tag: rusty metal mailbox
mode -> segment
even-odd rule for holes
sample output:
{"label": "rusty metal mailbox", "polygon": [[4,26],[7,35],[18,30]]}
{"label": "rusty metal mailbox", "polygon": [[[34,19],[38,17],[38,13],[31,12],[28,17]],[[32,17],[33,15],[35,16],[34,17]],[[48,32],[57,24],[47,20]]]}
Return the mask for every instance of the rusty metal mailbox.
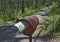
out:
{"label": "rusty metal mailbox", "polygon": [[18,19],[17,22],[21,21],[25,21],[29,24],[27,25],[26,23],[27,28],[22,31],[23,34],[29,36],[31,36],[34,32],[35,31],[37,26],[39,22],[38,18],[35,16],[30,16],[22,19]]}
{"label": "rusty metal mailbox", "polygon": [[[14,25],[20,30],[18,31],[22,31],[23,34],[29,36],[29,42],[32,42],[32,35],[36,29],[37,25],[39,24],[39,20],[38,17],[34,15],[35,16],[29,16],[22,19],[17,19],[17,24],[19,25]],[[23,29],[20,29],[21,28]]]}

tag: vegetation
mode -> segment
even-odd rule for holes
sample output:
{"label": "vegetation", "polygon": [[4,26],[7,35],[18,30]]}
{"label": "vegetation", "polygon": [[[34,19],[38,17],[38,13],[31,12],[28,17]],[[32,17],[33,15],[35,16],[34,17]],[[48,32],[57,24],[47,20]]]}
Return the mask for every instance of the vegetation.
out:
{"label": "vegetation", "polygon": [[[52,32],[60,32],[60,0],[57,1],[57,0],[0,0],[0,23],[7,22],[8,21],[14,20],[18,18],[22,18],[26,16],[29,16],[37,12],[41,12],[44,8],[48,7],[50,5],[54,4],[54,6],[51,11],[48,13],[48,16],[53,16],[53,21],[51,22],[51,21],[47,21],[48,23],[45,23],[47,29],[48,27],[50,25],[51,28],[53,28],[53,31]],[[50,24],[51,24],[51,25]]]}

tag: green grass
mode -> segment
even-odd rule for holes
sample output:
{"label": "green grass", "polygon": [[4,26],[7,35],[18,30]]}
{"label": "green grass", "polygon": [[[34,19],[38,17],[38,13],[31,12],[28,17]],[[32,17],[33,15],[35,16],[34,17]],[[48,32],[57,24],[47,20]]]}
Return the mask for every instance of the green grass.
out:
{"label": "green grass", "polygon": [[60,5],[56,3],[52,9],[48,14],[49,16],[54,15],[60,15]]}
{"label": "green grass", "polygon": [[56,32],[54,33],[59,32],[60,32],[60,5],[56,3],[52,9],[49,13],[48,15],[51,16],[53,16],[54,24],[54,28],[53,32]]}
{"label": "green grass", "polygon": [[23,17],[32,15],[38,12],[40,12],[46,8],[47,7],[42,6],[42,7],[35,9],[31,9],[25,8],[25,13],[21,13],[21,9],[20,11],[16,11],[10,10],[3,12],[5,11],[1,12],[0,13],[0,23],[3,22],[1,23],[11,21],[16,19],[19,18],[23,18]]}
{"label": "green grass", "polygon": [[[18,18],[23,18],[23,17],[32,15],[38,12],[42,12],[40,11],[45,10],[46,7],[42,7],[35,9],[31,9],[25,8],[25,13],[21,13],[21,10],[17,12],[18,11],[14,11],[10,10],[5,12],[0,12],[0,23],[6,22],[14,20]],[[52,33],[60,32],[60,14],[59,16],[60,12],[60,8],[59,5],[55,5],[52,9],[48,14],[48,16],[53,16],[52,20],[53,19],[52,23],[49,19],[49,22],[47,19],[45,22],[45,28],[44,28],[47,32],[48,30],[48,34],[49,32]],[[50,31],[51,28],[52,31]]]}

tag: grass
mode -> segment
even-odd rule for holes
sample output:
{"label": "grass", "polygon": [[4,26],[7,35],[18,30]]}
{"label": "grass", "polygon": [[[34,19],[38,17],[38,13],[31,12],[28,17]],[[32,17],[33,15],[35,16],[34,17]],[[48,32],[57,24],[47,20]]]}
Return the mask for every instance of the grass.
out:
{"label": "grass", "polygon": [[60,15],[60,5],[56,3],[52,9],[48,14],[49,16],[54,15]]}
{"label": "grass", "polygon": [[23,17],[32,15],[45,9],[45,7],[43,5],[42,7],[35,9],[31,9],[25,8],[25,13],[21,13],[21,10],[19,11],[8,10],[1,12],[0,13],[0,23],[3,22],[1,23],[11,21],[16,19],[19,18],[23,18]]}
{"label": "grass", "polygon": [[[0,12],[0,23],[6,22],[14,20],[18,18],[23,18],[23,17],[32,15],[38,12],[42,12],[40,11],[45,10],[46,7],[42,7],[35,9],[31,9],[25,8],[25,13],[21,13],[21,10],[17,12],[18,11],[7,10],[9,11],[4,12]],[[52,16],[54,17],[50,19],[54,20],[52,22],[49,20],[50,21],[45,21],[45,28],[43,27],[47,32],[48,30],[48,34],[49,32],[52,33],[60,32],[60,17],[59,13],[60,15],[60,10],[59,5],[55,5],[52,9],[48,14],[48,16]],[[51,28],[52,31],[50,31]],[[48,19],[49,19],[49,18],[48,17]]]}
{"label": "grass", "polygon": [[55,33],[60,32],[60,8],[59,7],[60,5],[56,3],[48,15],[51,16],[53,16],[53,21],[54,19],[53,24],[54,25],[53,28],[54,30],[51,32]]}
{"label": "grass", "polygon": [[60,35],[57,33],[60,33],[60,15],[55,15],[53,16],[49,16],[49,18],[46,18],[45,23],[44,21],[43,25],[39,25],[37,30],[39,33],[39,30],[43,29],[40,33],[41,36],[48,35],[52,34],[50,35],[54,36],[55,34]]}

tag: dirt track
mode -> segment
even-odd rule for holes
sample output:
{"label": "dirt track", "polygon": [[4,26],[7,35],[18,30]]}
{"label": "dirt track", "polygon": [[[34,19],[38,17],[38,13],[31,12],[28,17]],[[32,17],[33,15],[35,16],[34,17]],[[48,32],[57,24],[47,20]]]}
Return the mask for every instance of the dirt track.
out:
{"label": "dirt track", "polygon": [[[0,28],[0,42],[28,42],[29,40],[28,41],[28,36],[22,35],[24,34],[17,35],[14,33],[16,32],[11,29],[8,29],[12,27],[13,26],[6,26],[8,27],[4,26],[6,27],[3,26],[1,27]],[[34,33],[33,38],[33,42],[60,42],[60,36],[56,38],[52,39],[52,36],[50,35],[42,36],[38,36],[40,35],[36,36]]]}

